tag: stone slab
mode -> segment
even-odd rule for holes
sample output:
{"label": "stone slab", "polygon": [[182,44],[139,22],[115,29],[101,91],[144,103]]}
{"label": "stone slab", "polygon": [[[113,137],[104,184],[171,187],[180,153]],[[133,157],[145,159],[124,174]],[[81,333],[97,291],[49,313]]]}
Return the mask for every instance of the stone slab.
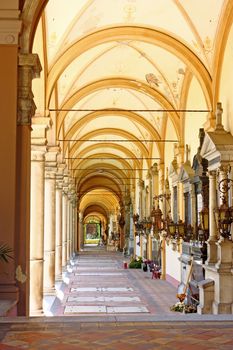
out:
{"label": "stone slab", "polygon": [[112,273],[108,272],[110,273],[104,272],[86,272],[88,273],[83,272],[77,273],[79,272],[75,273],[75,276],[116,276],[123,275],[123,273],[117,273],[117,272]]}
{"label": "stone slab", "polygon": [[107,312],[106,307],[107,306],[66,306],[64,312],[66,314],[84,313],[105,313]]}
{"label": "stone slab", "polygon": [[72,297],[74,296],[70,296],[67,301],[70,302],[140,302],[140,298],[138,297],[134,297],[116,296],[110,296],[112,297],[106,296],[107,297],[101,296],[88,296],[82,297],[78,296]]}
{"label": "stone slab", "polygon": [[107,313],[124,313],[122,314],[129,313],[149,313],[149,311],[146,307],[142,306],[132,307],[127,306],[127,307],[122,306],[119,306],[115,307],[107,307]]}
{"label": "stone slab", "polygon": [[76,288],[71,288],[71,292],[130,292],[134,291],[134,289],[130,287],[78,287]]}

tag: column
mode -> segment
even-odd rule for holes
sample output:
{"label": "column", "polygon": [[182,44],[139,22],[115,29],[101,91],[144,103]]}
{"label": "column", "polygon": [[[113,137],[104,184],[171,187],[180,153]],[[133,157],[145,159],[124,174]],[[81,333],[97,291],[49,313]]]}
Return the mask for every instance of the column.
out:
{"label": "column", "polygon": [[71,256],[73,257],[77,251],[77,241],[75,233],[76,231],[75,227],[76,219],[76,194],[74,194],[72,198],[72,203],[71,201],[72,209],[72,233],[71,250]]}
{"label": "column", "polygon": [[207,242],[208,246],[208,251],[207,253],[208,257],[206,263],[206,265],[208,265],[216,263],[217,259],[217,248],[216,244],[217,240],[217,229],[215,220],[214,211],[217,205],[216,190],[216,171],[209,171],[209,238]]}
{"label": "column", "polygon": [[43,313],[43,271],[44,249],[44,166],[45,156],[44,158],[45,150],[39,151],[32,151],[31,162],[31,210],[30,233],[30,315],[38,315]]}
{"label": "column", "polygon": [[166,280],[166,232],[165,232],[161,234],[161,239],[162,237],[161,244],[161,278],[162,280]]}
{"label": "column", "polygon": [[63,185],[62,200],[62,266],[63,268],[66,267],[67,261],[67,202],[68,204],[67,197],[67,187]]}
{"label": "column", "polygon": [[[29,278],[24,284],[20,283],[16,287],[15,272],[16,266],[20,264],[22,266],[22,270],[28,274],[28,261],[22,253],[23,251],[27,252],[27,259],[29,254],[28,242],[29,222],[29,201],[28,194],[30,190],[25,195],[24,188],[18,186],[20,181],[27,184],[27,189],[29,189],[29,177],[24,177],[30,172],[30,144],[26,143],[24,152],[22,155],[18,151],[16,141],[17,127],[16,123],[17,117],[17,84],[18,80],[17,71],[18,49],[18,37],[21,30],[21,21],[19,20],[18,3],[5,1],[6,8],[2,11],[0,33],[0,94],[1,98],[0,109],[1,120],[0,137],[0,147],[1,165],[0,170],[1,174],[0,191],[0,196],[1,200],[0,207],[1,218],[0,223],[0,241],[6,244],[15,251],[11,254],[15,259],[10,259],[8,264],[1,264],[0,287],[0,299],[10,299],[16,302],[23,303],[23,309],[21,314],[24,315],[28,308],[26,304],[28,296],[28,290]],[[27,216],[21,219],[20,227],[18,227],[19,215],[16,211],[20,204],[27,208]],[[22,169],[18,180],[19,162],[25,160],[25,169]],[[17,233],[19,230],[23,241],[21,243],[17,238]],[[17,289],[22,285],[22,293]],[[7,10],[8,4],[11,10]],[[25,298],[23,294],[25,291]],[[6,16],[4,20],[3,16]]]}
{"label": "column", "polygon": [[[165,183],[164,181],[165,173],[165,167],[164,163],[161,162],[159,165],[159,194],[163,194],[164,192],[164,187]],[[163,200],[162,203],[161,212],[162,210],[163,216],[164,218],[165,212],[165,200]]]}
{"label": "column", "polygon": [[17,118],[17,151],[16,168],[17,172],[16,183],[16,244],[17,248],[16,255],[16,262],[17,268],[22,270],[23,274],[28,277],[25,282],[19,281],[17,283],[19,290],[19,301],[17,305],[18,315],[21,316],[29,315],[29,259],[30,253],[29,249],[30,235],[30,180],[31,158],[31,119],[35,112],[35,104],[33,100],[32,87],[32,80],[40,75],[41,67],[38,55],[34,54],[19,54],[18,59],[18,95]]}
{"label": "column", "polygon": [[56,204],[56,178],[57,154],[58,148],[50,146],[47,153],[45,155],[45,185],[44,224],[44,292],[48,294],[49,293],[55,293],[55,234]]}
{"label": "column", "polygon": [[55,242],[56,246],[55,253],[55,274],[56,278],[59,278],[62,274],[62,189],[63,173],[62,175],[63,170],[60,170],[60,174],[59,171],[56,175],[56,230],[55,228],[56,234],[56,238]]}
{"label": "column", "polygon": [[74,254],[76,255],[78,251],[78,238],[77,225],[78,221],[77,210],[77,197],[75,194],[75,198],[73,202],[74,218]]}
{"label": "column", "polygon": [[152,178],[152,189],[153,197],[158,195],[159,193],[159,174],[157,162],[156,164],[155,162],[151,168]]}
{"label": "column", "polygon": [[83,229],[83,213],[81,212],[79,212],[79,228],[78,233],[80,245],[80,250],[82,250],[84,245]]}
{"label": "column", "polygon": [[43,274],[44,246],[44,175],[45,167],[46,137],[46,132],[50,122],[50,118],[37,116],[32,118],[31,145],[31,188],[30,192],[31,196],[30,201],[30,273],[30,315],[38,315],[43,313]]}
{"label": "column", "polygon": [[70,223],[71,224],[70,218],[71,212],[70,214],[71,206],[71,197],[70,193],[68,193],[67,198],[67,262],[69,262],[70,258],[70,249],[71,233],[71,227]]}
{"label": "column", "polygon": [[143,202],[143,195],[144,181],[142,180],[138,180],[139,197],[139,214],[140,218],[143,218],[144,213]]}

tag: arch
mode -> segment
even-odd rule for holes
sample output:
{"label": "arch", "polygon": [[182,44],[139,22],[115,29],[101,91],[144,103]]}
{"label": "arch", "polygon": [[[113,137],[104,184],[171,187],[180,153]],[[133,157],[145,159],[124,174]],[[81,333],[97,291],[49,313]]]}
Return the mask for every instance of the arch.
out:
{"label": "arch", "polygon": [[23,22],[24,24],[22,34],[20,37],[20,49],[21,53],[31,53],[32,51],[33,42],[36,29],[38,23],[41,16],[42,12],[44,9],[49,0],[25,0],[22,13],[20,18]]}
{"label": "arch", "polygon": [[[216,44],[214,60],[213,67],[217,67],[214,71],[213,80],[213,88],[214,92],[213,101],[213,106],[216,106],[219,96],[220,83],[225,51],[229,34],[233,24],[233,2],[230,0],[225,3],[224,11],[223,9],[222,13],[221,20],[220,19],[218,29],[217,31]],[[212,123],[215,117],[213,115]]]}
{"label": "arch", "polygon": [[[169,112],[169,116],[170,116],[176,132],[178,139],[180,138],[180,133],[179,114],[176,112],[174,107],[161,93],[145,84],[146,83],[131,80],[115,78],[106,79],[99,81],[94,82],[84,87],[79,90],[74,94],[61,106],[61,110],[57,118],[57,136],[59,135],[61,128],[67,114],[73,107],[77,102],[89,94],[104,88],[116,87],[120,87],[127,88],[142,92],[146,94],[154,99],[160,103],[164,109],[169,110],[174,110],[174,112]],[[145,118],[135,113],[128,111],[123,111],[117,109],[113,111],[96,111],[88,114],[80,119],[79,121],[87,119],[88,116],[95,118],[106,113],[109,115],[116,115],[116,113],[137,119],[140,124],[148,126],[148,130],[150,130],[151,134],[155,134],[155,139],[161,139],[156,129],[152,127],[150,123],[145,120]]]}
{"label": "arch", "polygon": [[[138,168],[140,167],[140,164],[138,160],[132,152],[125,147],[117,144],[111,143],[99,143],[96,145],[91,145],[87,147],[79,153],[79,157],[83,157],[87,153],[100,148],[110,148],[118,150],[127,155],[128,157],[135,158],[134,161]],[[74,145],[70,150],[70,155],[71,157],[75,156],[75,154],[78,150],[77,151],[77,147],[75,143]],[[147,158],[146,162],[147,161],[149,167],[149,161]],[[94,152],[93,155],[95,155]]]}
{"label": "arch", "polygon": [[[81,137],[83,141],[76,141],[77,146],[78,145],[83,143],[94,137],[101,135],[110,134],[112,134],[116,136],[120,136],[128,140],[132,140],[132,144],[133,143],[141,150],[142,154],[143,154],[147,157],[149,156],[149,152],[143,142],[128,131],[122,130],[123,129],[111,128],[105,128],[104,130],[102,129],[96,129],[87,133]],[[78,120],[65,136],[65,139],[66,139],[70,140],[74,134],[78,131],[79,126],[78,125]],[[66,150],[68,146],[68,142],[66,141],[65,141],[64,150]]]}
{"label": "arch", "polygon": [[[109,158],[109,159],[114,156],[114,161],[122,164],[123,168],[129,168],[134,169],[130,164],[129,162],[119,156],[114,155],[116,154],[104,153],[98,153],[94,155],[97,157],[95,158]],[[92,161],[95,159],[75,159],[73,163],[73,165],[74,167],[79,166],[81,167],[82,166],[84,167],[86,163],[90,162],[88,161]],[[96,163],[92,163],[91,166],[95,164]]]}
{"label": "arch", "polygon": [[194,53],[194,52],[185,45],[182,42],[165,32],[156,30],[149,27],[129,26],[120,26],[116,27],[109,27],[99,30],[84,37],[78,40],[63,52],[59,58],[54,63],[49,72],[48,81],[48,92],[46,106],[48,107],[52,92],[56,82],[63,70],[78,56],[89,49],[100,44],[113,41],[114,40],[124,40],[128,39],[137,40],[154,44],[164,48],[178,57],[189,66],[196,76],[202,87],[208,106],[212,106],[212,88],[211,77],[207,69],[198,57]]}

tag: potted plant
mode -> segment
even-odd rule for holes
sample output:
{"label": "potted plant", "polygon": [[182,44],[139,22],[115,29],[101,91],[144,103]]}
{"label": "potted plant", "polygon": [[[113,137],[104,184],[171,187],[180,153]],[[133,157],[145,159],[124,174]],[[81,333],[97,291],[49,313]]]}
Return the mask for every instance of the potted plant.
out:
{"label": "potted plant", "polygon": [[12,256],[9,254],[13,252],[13,251],[7,244],[3,243],[1,244],[0,245],[0,261],[7,262],[5,263],[9,262],[9,259],[12,259]]}

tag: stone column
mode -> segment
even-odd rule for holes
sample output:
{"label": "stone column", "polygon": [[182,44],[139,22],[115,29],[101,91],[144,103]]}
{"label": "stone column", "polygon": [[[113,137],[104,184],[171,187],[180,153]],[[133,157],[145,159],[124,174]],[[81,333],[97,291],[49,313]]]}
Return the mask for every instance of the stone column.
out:
{"label": "stone column", "polygon": [[[161,162],[159,165],[159,194],[163,194],[164,192],[165,178],[164,180],[165,176],[165,167],[164,163]],[[164,218],[165,212],[165,200],[162,201],[161,210]]]}
{"label": "stone column", "polygon": [[30,315],[38,315],[43,313],[43,271],[44,249],[44,173],[45,167],[46,137],[46,131],[50,122],[50,118],[44,117],[34,117],[32,120],[32,130],[31,134],[32,138],[31,145],[31,184],[30,215],[31,220],[30,223]]}
{"label": "stone column", "polygon": [[76,254],[77,250],[77,245],[76,228],[76,220],[77,222],[76,213],[76,195],[74,194],[72,198],[72,203],[71,201],[72,209],[72,233],[71,250],[71,255],[72,257]]}
{"label": "stone column", "polygon": [[80,245],[80,250],[82,250],[84,245],[83,229],[83,213],[81,212],[79,212],[79,228],[78,233]]}
{"label": "stone column", "polygon": [[158,195],[159,193],[159,174],[158,167],[157,163],[153,163],[155,164],[151,167],[152,179],[152,187],[153,197]]}
{"label": "stone column", "polygon": [[71,214],[71,197],[70,193],[68,193],[67,198],[67,262],[69,262],[70,258],[70,250],[71,234],[71,222],[70,218]]}
{"label": "stone column", "polygon": [[15,259],[17,268],[22,270],[23,274],[28,277],[23,281],[18,281],[17,285],[19,289],[19,301],[17,305],[18,316],[29,316],[29,264],[30,249],[29,245],[30,239],[30,180],[31,158],[31,119],[34,115],[36,106],[33,100],[32,85],[32,80],[40,76],[41,67],[38,55],[34,54],[19,54],[18,59],[18,95],[17,118],[17,137],[16,160],[16,169],[17,173],[16,182],[16,243],[17,249]]}
{"label": "stone column", "polygon": [[166,280],[166,232],[165,232],[161,234],[161,239],[162,237],[161,244],[161,278],[162,280]]}
{"label": "stone column", "polygon": [[31,160],[31,215],[30,230],[31,234],[30,237],[30,315],[38,315],[43,313],[43,270],[44,248],[44,169],[45,159],[44,155],[45,153],[45,149],[40,151],[32,151]]}
{"label": "stone column", "polygon": [[195,228],[197,223],[196,222],[196,210],[197,210],[196,206],[196,202],[195,185],[193,184],[191,184],[191,194],[190,192],[191,198],[191,224],[193,228]]}
{"label": "stone column", "polygon": [[49,147],[48,151],[45,155],[45,185],[44,224],[44,293],[51,293],[55,292],[55,229],[56,207],[56,178],[57,154],[58,150],[57,147]]}
{"label": "stone column", "polygon": [[144,181],[142,180],[138,180],[139,197],[139,214],[140,218],[142,218],[144,214],[143,201],[143,195]]}
{"label": "stone column", "polygon": [[67,202],[68,204],[67,195],[67,187],[63,185],[62,200],[62,266],[63,268],[66,267],[67,261]]}
{"label": "stone column", "polygon": [[56,174],[56,239],[55,260],[55,275],[57,278],[61,277],[62,273],[62,184],[63,178],[62,169],[61,172]]}
{"label": "stone column", "polygon": [[74,254],[77,254],[78,250],[78,240],[77,233],[78,235],[77,228],[78,219],[77,216],[77,196],[75,196],[75,198],[73,202],[74,217],[73,221],[74,219]]}
{"label": "stone column", "polygon": [[[0,150],[1,162],[0,171],[1,175],[0,190],[0,241],[6,244],[13,250],[12,257],[7,264],[1,263],[0,280],[0,300],[5,299],[12,300],[12,304],[17,303],[17,316],[28,316],[29,308],[29,258],[30,194],[30,127],[22,122],[17,126],[16,122],[19,112],[17,114],[17,84],[19,84],[19,75],[17,71],[18,54],[19,48],[18,39],[21,31],[22,23],[19,19],[18,1],[1,1],[0,51],[0,96],[1,101],[0,106],[1,125],[0,132]],[[16,281],[16,268],[21,269],[26,277],[20,281]],[[29,105],[32,106],[32,100]],[[28,115],[29,120],[31,116]]]}
{"label": "stone column", "polygon": [[207,260],[205,264],[208,265],[213,264],[217,262],[217,248],[216,243],[218,238],[217,234],[217,230],[214,213],[214,209],[215,209],[217,205],[216,190],[216,171],[210,171],[209,174],[209,238],[207,242],[208,250],[207,254],[208,256]]}

